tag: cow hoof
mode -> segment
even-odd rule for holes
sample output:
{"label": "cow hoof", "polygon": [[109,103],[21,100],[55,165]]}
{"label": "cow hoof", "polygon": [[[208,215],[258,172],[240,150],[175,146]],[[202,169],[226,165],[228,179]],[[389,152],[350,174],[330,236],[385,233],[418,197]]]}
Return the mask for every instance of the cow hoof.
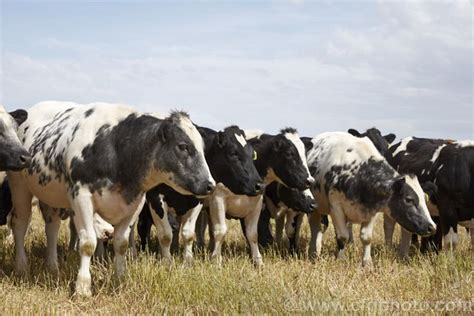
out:
{"label": "cow hoof", "polygon": [[362,262],[362,267],[366,268],[370,268],[373,267],[372,259],[364,259]]}
{"label": "cow hoof", "polygon": [[184,259],[184,262],[185,266],[192,266],[194,261],[194,260],[193,256],[186,256],[182,259]]}
{"label": "cow hoof", "polygon": [[82,297],[90,297],[92,296],[91,285],[91,279],[87,277],[82,276],[78,276],[76,283],[76,287],[75,294]]}
{"label": "cow hoof", "polygon": [[261,257],[257,257],[259,258],[254,258],[253,261],[255,267],[258,268],[262,268],[264,266],[263,261]]}
{"label": "cow hoof", "polygon": [[20,259],[21,260],[17,260],[15,267],[15,272],[16,274],[21,276],[22,275],[26,275],[28,272],[28,265],[26,260]]}
{"label": "cow hoof", "polygon": [[56,262],[52,263],[47,263],[47,268],[50,273],[54,275],[58,275],[59,274],[59,270],[58,263]]}

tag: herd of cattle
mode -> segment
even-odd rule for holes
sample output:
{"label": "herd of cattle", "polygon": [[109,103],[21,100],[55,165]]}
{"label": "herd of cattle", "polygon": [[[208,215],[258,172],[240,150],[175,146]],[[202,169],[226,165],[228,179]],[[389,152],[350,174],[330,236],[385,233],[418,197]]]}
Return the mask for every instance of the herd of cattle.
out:
{"label": "herd of cattle", "polygon": [[90,260],[95,251],[103,248],[102,240],[112,238],[117,276],[125,273],[125,253],[134,241],[133,230],[136,223],[143,250],[149,240],[151,225],[156,226],[162,256],[170,260],[172,247],[180,239],[184,246],[183,255],[186,261],[192,261],[194,239],[199,247],[204,247],[204,233],[208,224],[212,256],[220,263],[222,245],[228,229],[226,219],[239,219],[255,266],[263,265],[259,247],[269,246],[275,240],[270,229],[270,219],[276,219],[276,240],[280,243],[285,229],[293,250],[298,247],[299,232],[304,217],[308,216],[311,234],[309,254],[316,257],[321,253],[323,233],[329,224],[328,215],[336,231],[338,257],[344,256],[344,249],[352,237],[352,223],[360,224],[360,236],[363,246],[363,265],[371,264],[371,242],[376,214],[383,211],[386,243],[391,244],[395,222],[403,226],[400,254],[407,257],[413,233],[422,237],[422,250],[454,249],[458,241],[458,224],[471,229],[471,242],[474,247],[474,141],[459,141],[408,137],[393,145],[395,134],[383,135],[374,127],[362,134],[357,131],[322,133],[313,138],[300,137],[294,128],[284,128],[276,136],[230,126],[220,131],[198,126],[183,112],[173,112],[167,117],[154,113],[140,113],[128,106],[100,103],[82,105],[69,102],[46,101],[36,104],[27,111],[19,110],[8,113],[0,106],[0,170],[7,172],[1,188],[0,224],[10,222],[15,244],[15,266],[18,273],[25,273],[28,266],[24,243],[31,216],[33,197],[37,199],[45,221],[47,243],[46,264],[53,270],[58,269],[57,244],[61,220],[70,217],[71,237],[70,247],[79,251],[80,266],[76,282],[76,294],[91,296]]}

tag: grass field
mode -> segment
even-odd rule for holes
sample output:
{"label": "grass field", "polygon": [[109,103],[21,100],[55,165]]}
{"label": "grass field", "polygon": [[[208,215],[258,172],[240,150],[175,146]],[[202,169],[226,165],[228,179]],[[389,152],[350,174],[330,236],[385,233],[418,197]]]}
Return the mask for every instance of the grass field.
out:
{"label": "grass field", "polygon": [[[16,277],[13,272],[14,252],[12,245],[3,245],[0,250],[0,293],[2,314],[35,313],[100,313],[104,314],[155,313],[243,313],[340,312],[374,312],[405,311],[440,313],[446,312],[470,314],[474,313],[474,253],[464,229],[462,229],[460,246],[455,252],[433,256],[421,256],[412,248],[413,256],[409,262],[399,261],[394,250],[383,247],[381,216],[376,229],[373,250],[374,265],[370,268],[361,268],[361,245],[355,234],[355,244],[350,246],[345,260],[336,260],[333,255],[335,246],[333,228],[327,229],[322,259],[312,262],[303,255],[298,259],[273,249],[264,254],[264,268],[256,270],[246,255],[245,244],[236,220],[231,223],[224,255],[224,264],[220,267],[210,260],[207,254],[197,254],[193,266],[185,266],[179,257],[171,265],[161,261],[155,254],[140,253],[137,259],[129,259],[127,276],[121,280],[116,280],[112,263],[94,262],[92,274],[94,295],[90,299],[71,296],[80,258],[67,250],[68,232],[66,223],[61,227],[60,250],[60,274],[55,275],[45,272],[44,263],[45,241],[43,223],[38,212],[34,213],[27,240],[30,269],[28,277]],[[306,225],[303,232],[302,246],[306,247],[308,234]],[[7,232],[2,230],[0,238],[5,243]],[[157,247],[156,241],[150,246]]]}

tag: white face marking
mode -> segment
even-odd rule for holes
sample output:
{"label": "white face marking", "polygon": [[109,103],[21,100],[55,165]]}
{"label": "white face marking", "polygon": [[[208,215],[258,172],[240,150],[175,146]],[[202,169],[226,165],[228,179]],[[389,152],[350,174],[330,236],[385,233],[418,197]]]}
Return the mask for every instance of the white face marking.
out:
{"label": "white face marking", "polygon": [[399,152],[404,151],[406,151],[407,147],[407,145],[412,139],[413,141],[413,137],[408,137],[403,139],[397,149],[394,151],[393,156],[396,156]]}
{"label": "white face marking", "polygon": [[430,162],[434,163],[439,156],[441,151],[446,145],[444,144],[440,146],[439,146],[434,153],[431,159],[430,158]]}
{"label": "white face marking", "polygon": [[210,171],[205,159],[204,152],[204,142],[201,136],[198,131],[189,118],[185,117],[181,117],[180,122],[180,126],[182,129],[191,140],[196,147],[202,159],[205,170],[209,176],[208,181],[213,185],[215,185],[215,182],[211,175]]}
{"label": "white face marking", "polygon": [[242,146],[242,147],[246,147],[245,146],[247,143],[245,139],[242,135],[236,134],[234,134],[236,139]]}
{"label": "white face marking", "polygon": [[314,180],[312,176],[310,175],[307,163],[307,161],[304,144],[303,143],[299,137],[297,133],[286,133],[284,136],[293,143],[297,150],[304,167],[310,179]]}
{"label": "white face marking", "polygon": [[415,192],[416,193],[419,200],[419,206],[422,210],[425,217],[429,219],[430,224],[434,227],[436,227],[436,225],[433,221],[430,215],[425,199],[425,194],[420,185],[418,180],[416,176],[406,175],[404,177],[406,182]]}

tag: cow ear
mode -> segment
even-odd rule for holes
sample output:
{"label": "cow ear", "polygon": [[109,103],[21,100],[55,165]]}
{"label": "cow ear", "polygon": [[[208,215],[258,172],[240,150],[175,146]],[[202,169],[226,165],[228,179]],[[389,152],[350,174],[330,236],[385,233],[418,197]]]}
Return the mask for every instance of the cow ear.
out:
{"label": "cow ear", "polygon": [[219,148],[223,148],[224,144],[224,133],[221,131],[219,131],[216,136],[216,138],[217,144]]}
{"label": "cow ear", "polygon": [[277,138],[276,136],[273,142],[273,148],[275,152],[279,152],[282,146],[282,140],[281,138],[277,136]]}
{"label": "cow ear", "polygon": [[28,115],[27,111],[20,109],[17,110],[12,112],[8,113],[14,118],[18,125],[21,125],[27,119]]}
{"label": "cow ear", "polygon": [[159,134],[159,136],[164,143],[166,143],[168,140],[170,135],[169,135],[170,133],[168,125],[165,121],[160,127],[158,132]]}
{"label": "cow ear", "polygon": [[427,181],[423,183],[422,182],[421,186],[424,192],[428,194],[430,197],[437,193],[438,188],[436,184],[430,181]]}
{"label": "cow ear", "polygon": [[386,134],[388,135],[383,136],[384,138],[388,143],[389,144],[390,144],[395,140],[396,136],[395,134],[391,133],[390,134]]}
{"label": "cow ear", "polygon": [[400,193],[402,191],[403,187],[406,182],[405,178],[403,177],[398,179],[392,184],[392,190],[397,193]]}
{"label": "cow ear", "polygon": [[351,128],[351,129],[348,130],[348,133],[356,137],[362,137],[362,135],[356,130]]}

